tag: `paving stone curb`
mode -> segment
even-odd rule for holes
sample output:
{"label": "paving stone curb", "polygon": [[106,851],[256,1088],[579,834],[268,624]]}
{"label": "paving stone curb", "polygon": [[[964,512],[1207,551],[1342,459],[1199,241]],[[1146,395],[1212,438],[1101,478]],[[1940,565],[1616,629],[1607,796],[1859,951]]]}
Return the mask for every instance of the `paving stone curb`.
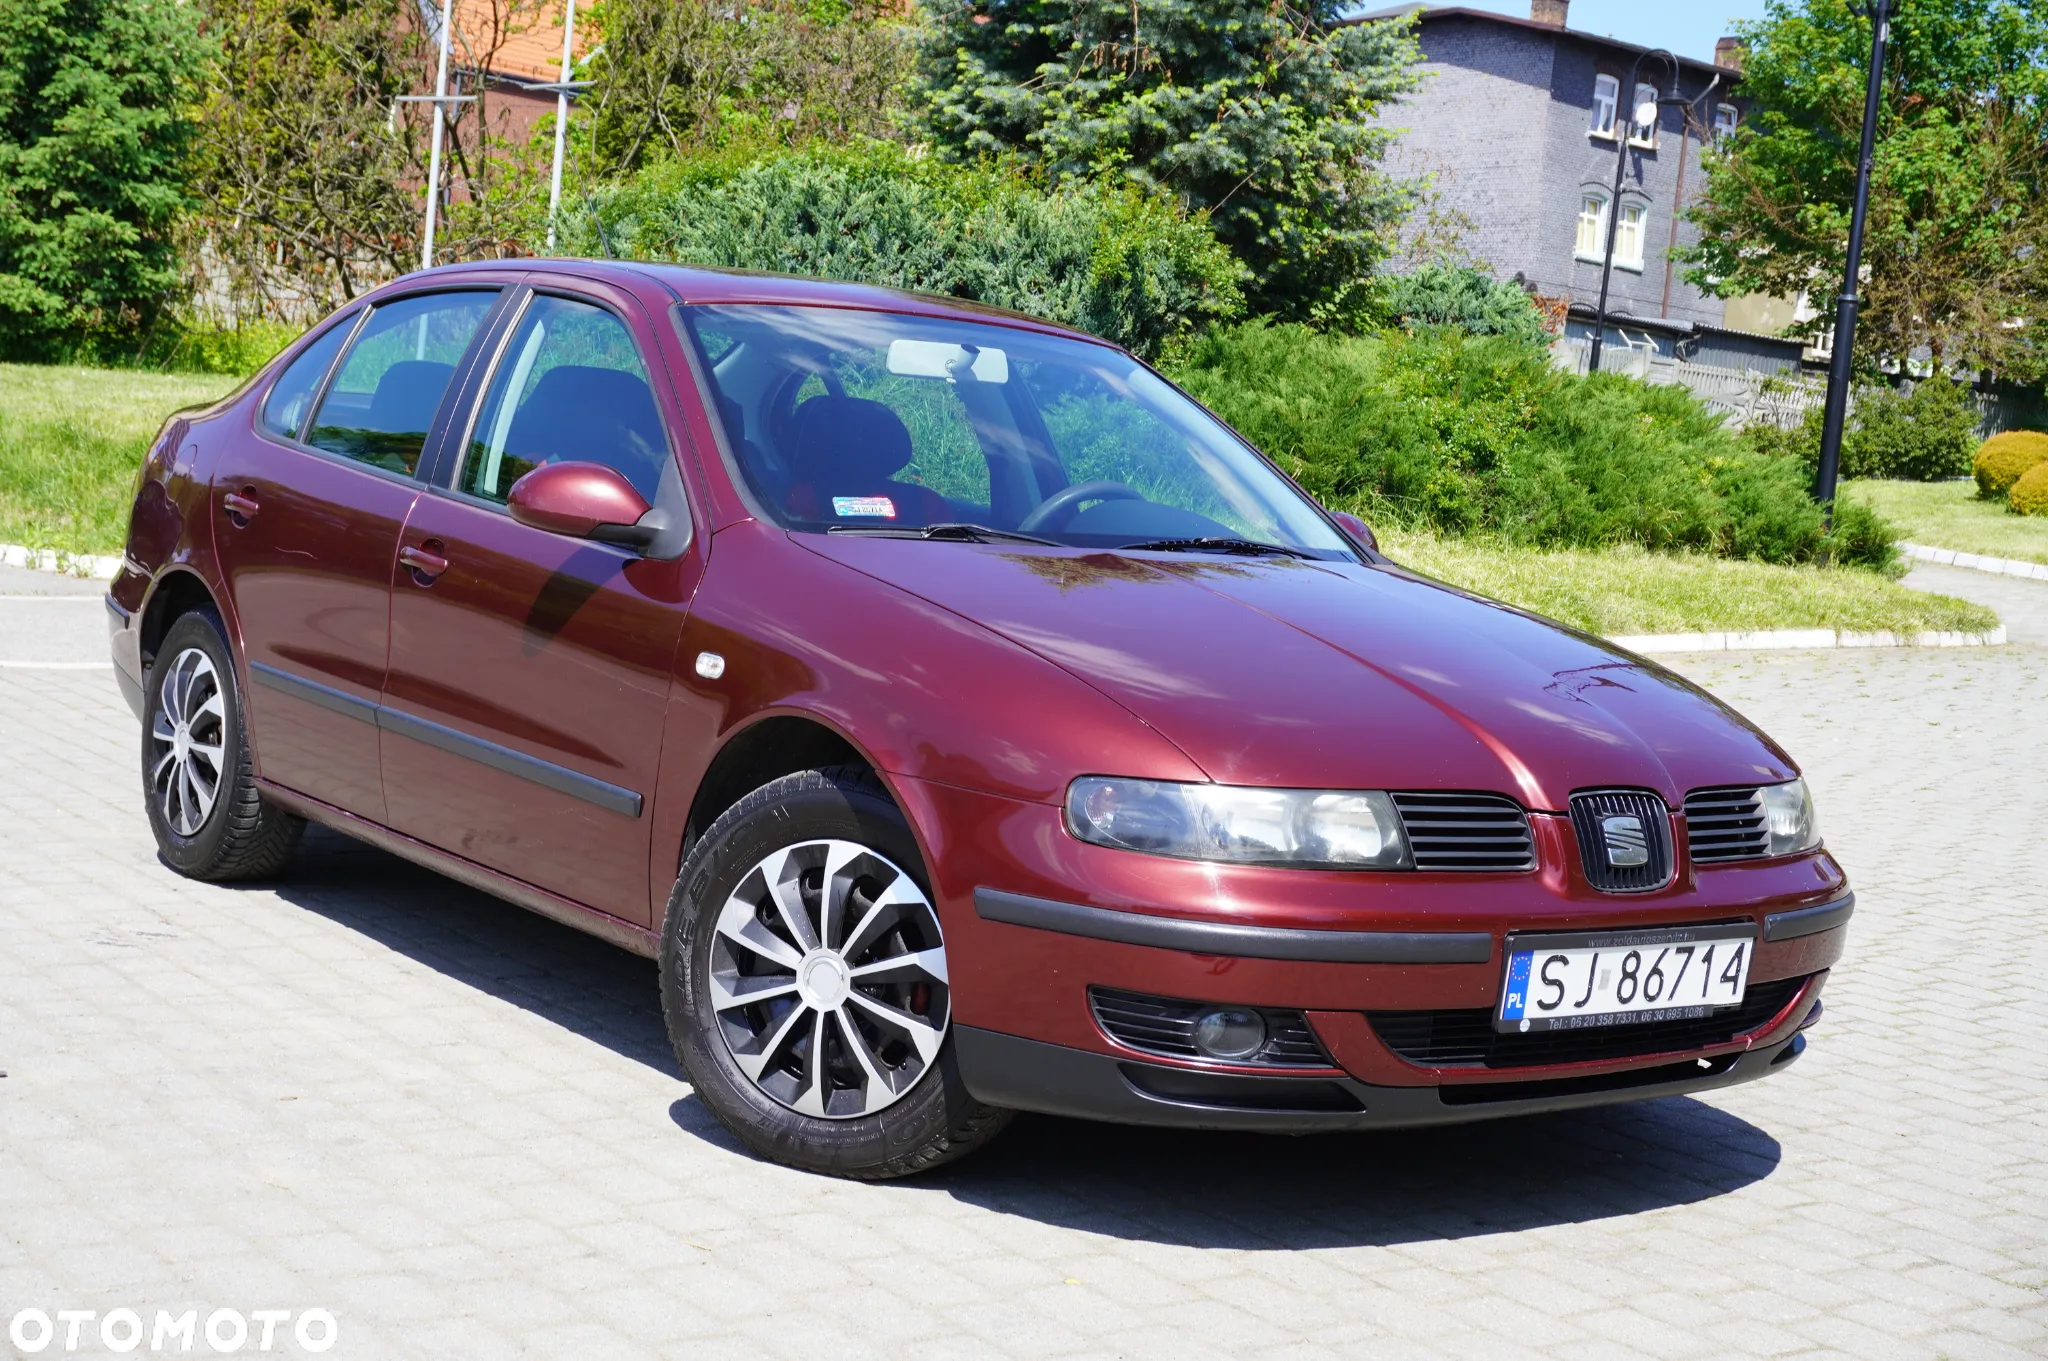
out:
{"label": "paving stone curb", "polygon": [[2048,581],[2048,564],[1969,553],[1902,541],[1897,545],[1905,557],[1989,573]]}
{"label": "paving stone curb", "polygon": [[110,580],[117,575],[122,560],[117,556],[76,554],[54,549],[31,549],[20,545],[0,544],[0,565],[44,571],[93,579]]}
{"label": "paving stone curb", "polygon": [[1881,648],[1902,647],[1947,648],[2001,646],[2007,642],[2007,629],[2002,625],[1987,632],[1924,631],[1915,633],[1842,631],[1829,629],[1707,632],[1617,636],[1609,641],[1637,653],[1714,652],[1744,650],[1795,650],[1837,648]]}

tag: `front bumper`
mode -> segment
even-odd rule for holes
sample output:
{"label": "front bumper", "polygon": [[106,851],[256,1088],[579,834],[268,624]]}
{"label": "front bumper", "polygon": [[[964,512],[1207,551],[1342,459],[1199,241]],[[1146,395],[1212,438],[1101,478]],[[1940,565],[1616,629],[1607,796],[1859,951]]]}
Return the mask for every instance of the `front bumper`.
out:
{"label": "front bumper", "polygon": [[958,1025],[953,1030],[962,1081],[977,1099],[994,1106],[1125,1124],[1280,1133],[1313,1133],[1456,1123],[1574,1109],[1711,1090],[1757,1079],[1785,1067],[1804,1053],[1805,1038],[1795,1031],[1764,1046],[1709,1058],[1664,1059],[1612,1072],[1449,1086],[1397,1087],[1366,1084],[1344,1074],[1258,1075],[1206,1072],[1080,1050]]}

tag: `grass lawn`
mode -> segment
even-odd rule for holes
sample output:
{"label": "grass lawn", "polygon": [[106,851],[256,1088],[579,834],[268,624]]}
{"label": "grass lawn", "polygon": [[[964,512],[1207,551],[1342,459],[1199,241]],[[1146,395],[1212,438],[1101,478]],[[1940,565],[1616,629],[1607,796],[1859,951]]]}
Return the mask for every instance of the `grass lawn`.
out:
{"label": "grass lawn", "polygon": [[1975,603],[1906,588],[1871,571],[1851,568],[1786,567],[1698,555],[1668,556],[1636,549],[1532,551],[1392,530],[1379,533],[1384,550],[1397,562],[1431,576],[1604,636],[1710,631],[1827,628],[1855,631],[1984,631],[1997,626],[1996,613]]}
{"label": "grass lawn", "polygon": [[116,554],[124,544],[133,481],[150,441],[171,411],[213,399],[232,389],[239,380],[231,377],[69,367],[0,364],[0,542],[83,553]]}
{"label": "grass lawn", "polygon": [[1903,539],[1913,543],[1998,557],[2048,563],[2048,517],[2011,514],[2004,501],[1978,500],[1974,481],[1928,483],[1884,480],[1858,480],[1842,483],[1841,494],[1869,505],[1900,528]]}

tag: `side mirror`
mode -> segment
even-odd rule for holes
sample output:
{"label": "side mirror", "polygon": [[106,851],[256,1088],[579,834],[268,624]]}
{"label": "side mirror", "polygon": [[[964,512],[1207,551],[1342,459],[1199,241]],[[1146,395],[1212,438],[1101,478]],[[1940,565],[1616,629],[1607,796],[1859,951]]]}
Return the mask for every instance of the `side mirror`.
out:
{"label": "side mirror", "polygon": [[1379,547],[1375,534],[1367,524],[1357,516],[1344,512],[1330,511],[1330,516],[1353,540],[1368,551],[1377,552]]}
{"label": "side mirror", "polygon": [[621,473],[604,465],[587,462],[563,462],[539,466],[517,480],[508,493],[507,506],[512,518],[521,524],[559,534],[641,549],[653,544],[659,528],[638,523],[651,509],[648,503]]}

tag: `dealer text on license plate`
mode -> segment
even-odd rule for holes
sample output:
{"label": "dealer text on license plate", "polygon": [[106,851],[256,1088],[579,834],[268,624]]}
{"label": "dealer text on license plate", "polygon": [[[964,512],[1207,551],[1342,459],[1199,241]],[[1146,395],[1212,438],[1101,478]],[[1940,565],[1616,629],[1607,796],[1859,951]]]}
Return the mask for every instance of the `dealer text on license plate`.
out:
{"label": "dealer text on license plate", "polygon": [[1756,930],[1750,924],[1613,932],[1510,935],[1507,942],[1507,974],[1495,1025],[1501,1031],[1535,1031],[1695,1018],[1743,1001]]}

